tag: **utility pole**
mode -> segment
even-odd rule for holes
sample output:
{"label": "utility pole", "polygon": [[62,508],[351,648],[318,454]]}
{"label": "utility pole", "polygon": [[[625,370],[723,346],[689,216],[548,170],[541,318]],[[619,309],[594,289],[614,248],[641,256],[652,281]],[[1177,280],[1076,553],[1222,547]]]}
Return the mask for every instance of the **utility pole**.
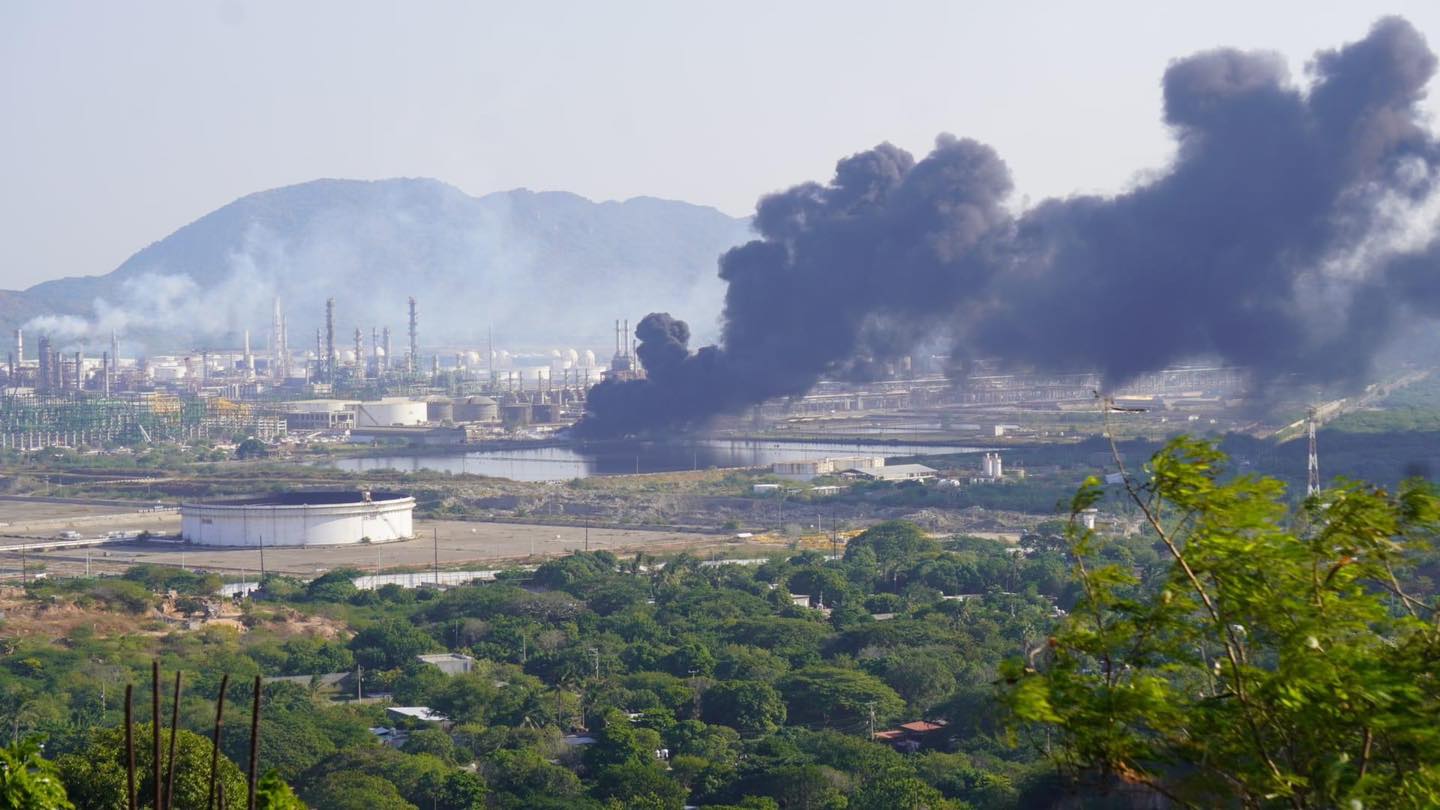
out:
{"label": "utility pole", "polygon": [[600,676],[600,668],[599,653],[598,649],[593,647],[588,649],[593,659],[594,665],[594,676],[598,679]]}
{"label": "utility pole", "polygon": [[432,526],[432,537],[434,577],[435,585],[438,591],[440,585],[438,547],[438,528]]}
{"label": "utility pole", "polygon": [[868,718],[869,738],[872,741],[875,737],[875,702],[870,700],[867,704],[869,719]]}
{"label": "utility pole", "polygon": [[265,573],[264,550],[263,533],[258,537],[259,541],[260,573],[260,579],[262,583]]}
{"label": "utility pole", "polygon": [[584,519],[584,545],[586,553],[590,551],[589,534],[589,519],[587,514]]}
{"label": "utility pole", "polygon": [[832,550],[832,558],[839,560],[838,543],[838,528],[834,514],[834,510],[832,507],[831,514],[832,521],[831,528]]}

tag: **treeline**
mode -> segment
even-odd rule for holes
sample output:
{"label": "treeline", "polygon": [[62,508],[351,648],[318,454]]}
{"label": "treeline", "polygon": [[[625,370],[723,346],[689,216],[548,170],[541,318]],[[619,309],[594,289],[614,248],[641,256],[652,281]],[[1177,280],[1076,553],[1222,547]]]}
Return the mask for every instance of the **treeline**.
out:
{"label": "treeline", "polygon": [[[684,555],[659,566],[602,552],[580,553],[544,564],[523,587],[513,581],[450,589],[357,591],[343,570],[306,583],[267,576],[265,598],[246,609],[247,634],[216,626],[193,632],[101,638],[80,632],[63,639],[18,638],[0,665],[0,720],[47,738],[46,756],[92,761],[117,723],[121,682],[139,682],[150,657],[196,674],[181,703],[182,726],[203,735],[222,671],[236,678],[347,672],[346,692],[359,672],[364,695],[384,694],[392,704],[427,706],[450,720],[444,729],[419,721],[387,719],[383,703],[333,701],[310,680],[266,684],[260,769],[274,772],[313,807],[564,808],[715,806],[1021,807],[1057,790],[1051,771],[1034,751],[1002,745],[993,692],[1000,662],[1045,638],[1075,594],[1054,539],[1036,535],[1020,550],[973,538],[936,540],[909,524],[889,522],[853,539],[839,561],[811,552],[754,566],[707,566]],[[36,600],[84,599],[122,611],[134,608],[114,590],[205,590],[209,584],[143,567],[120,579],[41,583],[32,592]],[[947,724],[923,752],[907,756],[868,739],[870,732],[920,718]],[[475,657],[470,673],[448,676],[416,656],[445,650]],[[348,629],[336,638],[293,633],[293,619],[308,614]],[[1126,564],[1153,566],[1157,558],[1145,542],[1116,545]],[[399,748],[382,746],[370,729],[391,726],[409,733]],[[244,762],[243,740],[237,734],[224,748],[231,759]],[[77,784],[77,807],[104,806]]]}

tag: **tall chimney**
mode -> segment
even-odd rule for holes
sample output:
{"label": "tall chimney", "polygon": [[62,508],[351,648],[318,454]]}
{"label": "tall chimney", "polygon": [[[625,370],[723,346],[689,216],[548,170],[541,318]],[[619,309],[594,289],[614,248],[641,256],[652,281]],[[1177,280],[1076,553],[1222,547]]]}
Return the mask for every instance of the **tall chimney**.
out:
{"label": "tall chimney", "polygon": [[38,348],[38,366],[36,380],[36,389],[42,392],[50,391],[51,385],[51,370],[49,340],[47,336],[42,335],[39,339]]}
{"label": "tall chimney", "polygon": [[382,328],[382,339],[384,356],[381,360],[381,368],[387,372],[392,366],[392,353],[390,328],[387,326]]}
{"label": "tall chimney", "polygon": [[23,330],[18,328],[14,330],[15,360],[16,365],[23,365],[24,361],[24,351]]}
{"label": "tall chimney", "polygon": [[326,303],[325,330],[325,356],[324,363],[326,381],[333,383],[337,357],[336,353],[334,327],[334,298],[327,298]]}
{"label": "tall chimney", "polygon": [[273,306],[270,341],[270,374],[277,381],[283,380],[285,373],[285,347],[284,322],[280,297],[276,296],[273,300]]}
{"label": "tall chimney", "polygon": [[411,296],[408,300],[409,316],[409,355],[407,359],[407,372],[414,374],[417,370],[418,362],[418,318],[415,298]]}
{"label": "tall chimney", "polygon": [[250,338],[250,331],[247,329],[243,331],[243,364],[246,374],[247,379],[253,378],[254,368],[254,359],[251,351]]}
{"label": "tall chimney", "polygon": [[288,320],[282,311],[280,315],[280,335],[278,365],[280,377],[282,381],[289,376],[290,360],[290,356],[288,346]]}

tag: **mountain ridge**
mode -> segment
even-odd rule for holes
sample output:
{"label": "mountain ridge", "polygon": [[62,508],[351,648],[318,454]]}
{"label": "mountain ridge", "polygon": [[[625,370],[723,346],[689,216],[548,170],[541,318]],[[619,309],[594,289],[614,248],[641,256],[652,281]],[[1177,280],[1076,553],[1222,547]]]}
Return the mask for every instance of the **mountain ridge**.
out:
{"label": "mountain ridge", "polygon": [[319,179],[249,193],[198,218],[138,250],[108,274],[54,278],[21,291],[0,292],[0,325],[50,333],[59,341],[81,345],[99,342],[113,329],[152,348],[168,343],[234,341],[242,329],[266,333],[274,296],[285,301],[293,348],[308,344],[304,336],[320,322],[325,297],[337,299],[337,330],[348,339],[354,330],[390,325],[393,335],[403,331],[405,300],[413,294],[421,307],[422,343],[474,340],[491,328],[511,340],[537,342],[608,334],[613,318],[637,318],[655,308],[697,313],[700,326],[717,317],[724,287],[714,272],[719,253],[749,238],[749,225],[714,208],[649,196],[596,202],[569,191],[520,188],[474,196],[435,178]]}

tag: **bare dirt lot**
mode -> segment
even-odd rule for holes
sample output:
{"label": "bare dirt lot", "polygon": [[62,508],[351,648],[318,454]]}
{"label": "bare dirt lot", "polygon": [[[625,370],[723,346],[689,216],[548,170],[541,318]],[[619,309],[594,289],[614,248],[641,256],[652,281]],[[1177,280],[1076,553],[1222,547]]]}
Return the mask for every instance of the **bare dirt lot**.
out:
{"label": "bare dirt lot", "polygon": [[63,531],[74,531],[87,538],[100,537],[116,531],[147,531],[158,534],[172,534],[179,531],[180,521],[178,513],[173,511],[154,512],[120,507],[48,503],[23,503],[11,501],[0,501],[0,545],[10,545],[20,540],[56,538]]}
{"label": "bare dirt lot", "polygon": [[[586,547],[586,530],[582,527],[565,527],[527,524],[416,520],[416,538],[408,541],[324,548],[268,548],[264,550],[264,570],[309,577],[337,567],[352,567],[367,571],[432,567],[437,553],[442,569],[476,563],[489,566],[562,555]],[[156,543],[126,543],[28,553],[26,565],[44,564],[47,571],[59,574],[83,573],[88,563],[92,572],[114,572],[139,563],[177,565],[229,574],[255,573],[262,567],[259,549],[223,549]],[[701,546],[726,544],[729,538],[722,535],[677,532],[589,528],[589,549],[656,554]],[[0,573],[13,574],[22,566],[18,554],[0,554]]]}

